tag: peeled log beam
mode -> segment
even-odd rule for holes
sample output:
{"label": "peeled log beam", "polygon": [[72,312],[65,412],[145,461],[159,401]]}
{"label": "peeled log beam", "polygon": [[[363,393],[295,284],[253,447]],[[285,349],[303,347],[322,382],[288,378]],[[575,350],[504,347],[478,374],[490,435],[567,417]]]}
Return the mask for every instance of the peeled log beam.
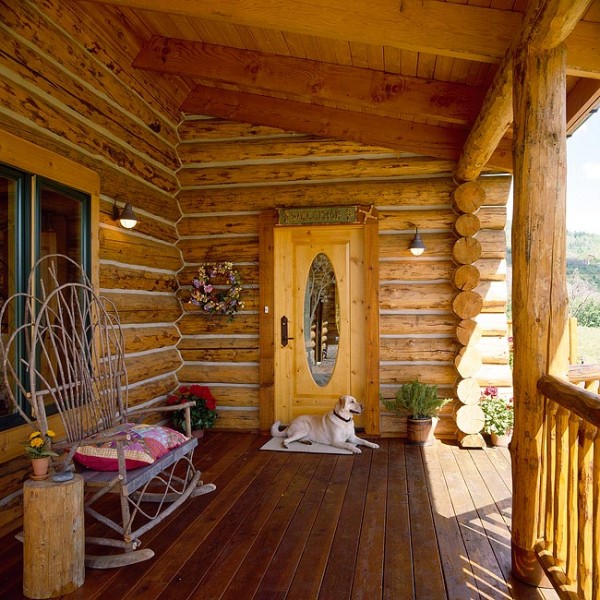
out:
{"label": "peeled log beam", "polygon": [[[362,181],[360,187],[354,182],[329,182],[307,185],[300,183],[290,185],[282,184],[252,187],[218,188],[194,190],[181,190],[176,197],[183,213],[207,213],[225,211],[258,211],[272,208],[285,196],[286,206],[291,207],[314,206],[327,206],[370,203],[365,198],[373,198],[372,202],[380,206],[417,206],[421,207],[447,205],[455,185],[450,178],[421,178],[413,180],[387,181]],[[490,176],[481,179],[480,183],[486,192],[486,207],[505,207],[512,178],[505,176]],[[238,145],[245,142],[237,141]]]}
{"label": "peeled log beam", "polygon": [[452,250],[452,258],[459,264],[472,264],[480,258],[482,254],[482,246],[478,239],[473,237],[463,237],[456,241]]}
{"label": "peeled log beam", "polygon": [[598,395],[575,385],[552,376],[546,375],[541,378],[537,385],[537,389],[547,398],[558,404],[594,426],[600,428],[600,399]]}
{"label": "peeled log beam", "polygon": [[481,397],[481,389],[476,379],[468,377],[461,380],[456,387],[456,395],[462,404],[477,405]]}
{"label": "peeled log beam", "polygon": [[457,268],[453,276],[453,283],[456,288],[463,291],[472,291],[479,285],[480,279],[480,275],[479,271],[474,265],[469,264],[467,265],[463,265]]}
{"label": "peeled log beam", "polygon": [[465,213],[457,218],[454,225],[454,229],[457,234],[462,237],[472,237],[478,232],[481,227],[481,223],[478,216],[472,213]]}
{"label": "peeled log beam", "polygon": [[486,95],[483,106],[467,139],[455,171],[455,180],[460,181],[472,181],[478,177],[513,120],[513,62],[519,48],[524,47],[528,44],[539,49],[548,49],[555,48],[569,36],[590,5],[592,0],[551,0],[542,3],[530,2],[522,22],[520,33],[513,38],[513,42],[507,52]]}
{"label": "peeled log beam", "polygon": [[457,408],[455,415],[456,424],[460,431],[466,434],[474,434],[479,433],[483,429],[485,422],[485,416],[480,406],[476,404],[467,404]]}
{"label": "peeled log beam", "polygon": [[485,191],[478,182],[470,182],[464,183],[456,188],[452,195],[452,200],[453,208],[459,213],[476,213],[485,201]]}
{"label": "peeled log beam", "polygon": [[481,311],[483,307],[483,299],[478,293],[471,291],[467,291],[458,293],[452,303],[453,312],[462,319],[470,319],[478,315]]}
{"label": "peeled log beam", "polygon": [[538,536],[538,529],[543,448],[544,401],[537,388],[538,379],[547,374],[565,378],[568,367],[568,346],[564,334],[567,323],[566,249],[566,106],[565,47],[561,46],[552,51],[535,53],[525,47],[516,59],[514,80],[515,144],[514,212],[512,234],[513,266],[513,291],[515,427],[511,449],[513,472],[513,501],[512,558],[513,574],[532,585],[538,585],[544,575],[536,560],[535,546]]}

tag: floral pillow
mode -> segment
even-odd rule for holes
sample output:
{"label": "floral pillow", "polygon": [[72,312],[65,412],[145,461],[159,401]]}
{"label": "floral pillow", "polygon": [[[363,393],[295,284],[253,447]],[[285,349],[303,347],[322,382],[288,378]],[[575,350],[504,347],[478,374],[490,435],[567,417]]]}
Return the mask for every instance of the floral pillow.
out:
{"label": "floral pillow", "polygon": [[126,469],[131,470],[149,465],[172,449],[181,445],[188,440],[184,435],[170,428],[152,425],[140,425],[128,423],[111,428],[93,437],[99,440],[97,444],[79,447],[73,458],[80,464],[90,469],[101,471],[118,471],[117,441],[101,442],[102,438],[111,437],[123,433],[129,433],[131,440],[124,447]]}

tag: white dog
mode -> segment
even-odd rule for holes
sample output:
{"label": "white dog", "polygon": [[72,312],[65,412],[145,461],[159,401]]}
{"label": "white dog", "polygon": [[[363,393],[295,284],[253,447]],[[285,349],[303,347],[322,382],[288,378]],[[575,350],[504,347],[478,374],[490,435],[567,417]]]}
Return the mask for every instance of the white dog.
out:
{"label": "white dog", "polygon": [[349,395],[342,395],[333,409],[322,416],[306,415],[298,417],[283,431],[279,431],[280,421],[275,422],[271,428],[271,436],[276,437],[284,437],[283,445],[287,448],[292,441],[309,441],[333,446],[339,448],[347,449],[356,454],[362,453],[357,446],[362,445],[375,449],[380,447],[376,444],[360,438],[355,435],[355,429],[352,416],[362,414],[363,406],[353,397]]}

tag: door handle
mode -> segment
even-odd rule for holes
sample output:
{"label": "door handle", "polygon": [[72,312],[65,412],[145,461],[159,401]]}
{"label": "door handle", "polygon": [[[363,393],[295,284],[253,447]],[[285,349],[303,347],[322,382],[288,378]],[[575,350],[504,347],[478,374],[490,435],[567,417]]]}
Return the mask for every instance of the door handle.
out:
{"label": "door handle", "polygon": [[293,340],[295,338],[289,337],[288,332],[288,323],[289,323],[288,319],[285,315],[282,316],[280,321],[281,331],[281,343],[283,347],[287,346],[289,340]]}

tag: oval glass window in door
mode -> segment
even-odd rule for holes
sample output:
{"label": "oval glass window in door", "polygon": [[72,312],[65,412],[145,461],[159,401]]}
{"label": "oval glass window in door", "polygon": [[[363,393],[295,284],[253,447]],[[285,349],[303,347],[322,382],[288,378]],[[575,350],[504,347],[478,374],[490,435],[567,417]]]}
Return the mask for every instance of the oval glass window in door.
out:
{"label": "oval glass window in door", "polygon": [[333,374],[336,362],[339,340],[338,324],[339,320],[339,307],[335,274],[333,266],[326,254],[319,252],[312,261],[309,271],[306,284],[304,307],[304,334],[307,359],[309,370],[316,384],[322,387],[326,386]]}

